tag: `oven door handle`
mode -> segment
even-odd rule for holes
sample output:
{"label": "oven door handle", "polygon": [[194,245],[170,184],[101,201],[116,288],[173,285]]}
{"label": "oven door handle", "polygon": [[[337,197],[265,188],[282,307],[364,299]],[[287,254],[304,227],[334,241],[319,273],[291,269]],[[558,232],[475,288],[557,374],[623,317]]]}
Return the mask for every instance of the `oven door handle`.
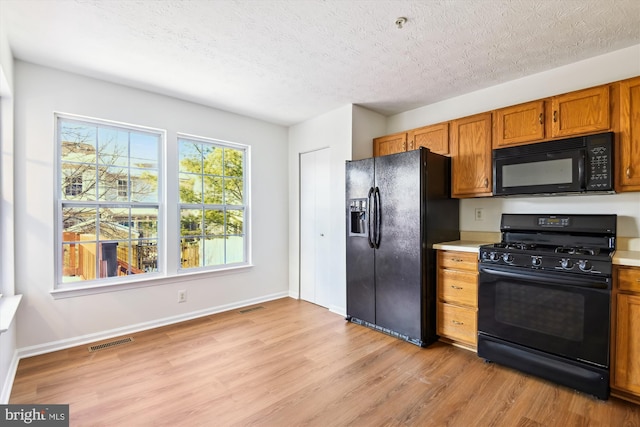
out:
{"label": "oven door handle", "polygon": [[608,279],[603,277],[597,278],[571,277],[573,278],[560,277],[544,273],[539,273],[531,271],[525,273],[500,270],[492,267],[488,267],[480,266],[479,273],[486,273],[498,276],[513,278],[521,280],[536,281],[552,285],[564,285],[587,288],[600,289],[609,289]]}

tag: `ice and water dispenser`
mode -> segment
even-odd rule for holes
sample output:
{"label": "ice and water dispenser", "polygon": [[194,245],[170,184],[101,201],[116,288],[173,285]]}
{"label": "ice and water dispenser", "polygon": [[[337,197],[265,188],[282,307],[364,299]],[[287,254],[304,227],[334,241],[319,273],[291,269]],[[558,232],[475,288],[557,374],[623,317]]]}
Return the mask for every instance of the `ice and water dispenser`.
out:
{"label": "ice and water dispenser", "polygon": [[350,213],[349,218],[349,236],[359,236],[366,237],[367,233],[367,207],[368,200],[364,198],[362,199],[349,199],[349,206]]}

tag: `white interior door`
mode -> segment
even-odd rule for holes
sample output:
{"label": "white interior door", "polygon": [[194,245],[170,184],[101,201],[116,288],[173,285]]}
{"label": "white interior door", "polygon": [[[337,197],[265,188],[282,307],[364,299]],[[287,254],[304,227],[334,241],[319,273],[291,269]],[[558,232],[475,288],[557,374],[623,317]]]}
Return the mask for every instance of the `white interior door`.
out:
{"label": "white interior door", "polygon": [[330,304],[330,228],[330,148],[301,154],[300,159],[300,298],[328,308]]}

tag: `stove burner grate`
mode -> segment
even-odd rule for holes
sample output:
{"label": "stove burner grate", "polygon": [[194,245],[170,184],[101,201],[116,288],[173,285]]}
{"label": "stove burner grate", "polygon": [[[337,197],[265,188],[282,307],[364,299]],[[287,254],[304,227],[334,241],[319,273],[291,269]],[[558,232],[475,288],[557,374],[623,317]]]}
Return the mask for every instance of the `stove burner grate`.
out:
{"label": "stove burner grate", "polygon": [[594,256],[599,254],[599,249],[595,248],[573,247],[562,246],[555,249],[555,253],[574,255],[589,255]]}

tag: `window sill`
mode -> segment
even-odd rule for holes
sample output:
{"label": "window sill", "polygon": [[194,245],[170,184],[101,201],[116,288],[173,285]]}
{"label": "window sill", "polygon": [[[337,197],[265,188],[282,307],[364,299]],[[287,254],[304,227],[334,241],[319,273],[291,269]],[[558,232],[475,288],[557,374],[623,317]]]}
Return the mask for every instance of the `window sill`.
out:
{"label": "window sill", "polygon": [[169,276],[155,276],[137,280],[118,283],[83,285],[58,289],[53,289],[50,293],[54,299],[60,299],[91,295],[112,292],[176,283],[198,280],[205,278],[241,273],[250,269],[254,266],[251,264],[241,266],[209,271],[184,272]]}
{"label": "window sill", "polygon": [[12,296],[0,296],[0,334],[6,332],[11,324],[15,316],[18,307],[22,298],[22,295],[14,295]]}

